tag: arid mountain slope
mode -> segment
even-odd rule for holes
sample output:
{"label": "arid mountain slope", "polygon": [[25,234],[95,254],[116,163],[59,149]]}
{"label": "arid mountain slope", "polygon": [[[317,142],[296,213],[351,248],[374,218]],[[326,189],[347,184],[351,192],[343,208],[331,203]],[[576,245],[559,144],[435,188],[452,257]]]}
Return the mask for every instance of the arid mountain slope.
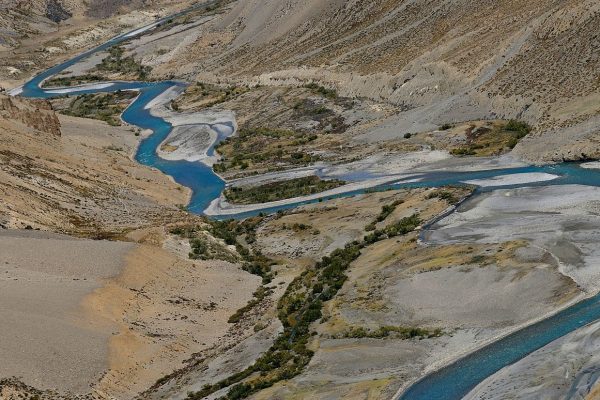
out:
{"label": "arid mountain slope", "polygon": [[116,128],[94,121],[61,116],[60,120],[47,103],[42,101],[30,101],[0,96],[0,192],[2,200],[0,204],[0,226],[15,228],[48,228],[52,230],[89,236],[100,236],[122,232],[133,228],[153,225],[183,217],[175,204],[184,204],[187,200],[187,192],[162,174],[139,165],[129,158],[129,153],[139,140],[129,128]]}
{"label": "arid mountain slope", "polygon": [[172,0],[138,0],[134,1],[114,0],[8,0],[0,2],[0,87],[11,88],[19,85],[33,74],[128,30],[153,22],[158,17],[168,15],[190,6],[191,0],[178,1]]}
{"label": "arid mountain slope", "polygon": [[[385,0],[356,0],[296,1],[251,0],[233,3],[228,10],[194,31],[195,37],[177,47],[156,72],[178,71],[187,78],[198,76],[199,80],[224,80],[275,85],[302,83],[313,79],[336,88],[342,95],[362,97],[394,103],[404,111],[364,139],[377,140],[392,138],[399,131],[419,131],[433,128],[447,122],[495,118],[521,118],[536,126],[541,134],[561,135],[555,129],[579,130],[579,124],[596,119],[599,82],[597,70],[600,65],[600,33],[596,28],[600,22],[600,3],[591,0],[491,1],[441,0],[415,1]],[[577,158],[571,142],[565,137],[555,155],[555,148],[536,148],[536,155],[520,150],[534,159]],[[589,145],[586,157],[600,155],[599,149]],[[589,133],[580,139],[587,141],[597,129],[588,129]]]}

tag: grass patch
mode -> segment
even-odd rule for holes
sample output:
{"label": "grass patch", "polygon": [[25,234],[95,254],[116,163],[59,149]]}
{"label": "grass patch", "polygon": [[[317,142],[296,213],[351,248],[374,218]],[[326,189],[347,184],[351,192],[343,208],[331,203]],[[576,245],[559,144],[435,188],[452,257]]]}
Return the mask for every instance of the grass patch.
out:
{"label": "grass patch", "polygon": [[217,146],[216,150],[222,157],[221,161],[213,166],[215,172],[224,172],[234,170],[242,171],[248,169],[256,169],[269,171],[282,169],[286,166],[304,166],[318,161],[320,157],[303,152],[299,147],[318,138],[316,134],[308,134],[279,129],[261,128],[241,128],[236,136],[228,138]]}
{"label": "grass patch", "polygon": [[117,45],[110,48],[108,56],[102,60],[100,64],[96,68],[99,70],[113,73],[117,73],[136,76],[138,80],[147,80],[152,69],[151,67],[142,65],[137,61],[135,60],[133,56],[123,57],[124,53],[124,49],[120,46]]}
{"label": "grass patch", "polygon": [[57,77],[45,80],[42,86],[43,88],[60,87],[67,87],[79,85],[87,83],[91,83],[106,80],[106,78],[102,76],[94,74],[85,74],[81,75],[72,77]]}
{"label": "grass patch", "polygon": [[115,126],[121,125],[120,116],[130,102],[137,94],[130,91],[119,91],[114,93],[85,94],[76,97],[69,105],[66,109],[59,110],[60,113],[71,116],[101,120],[106,122],[110,125]]}
{"label": "grass patch", "polygon": [[323,180],[316,176],[311,176],[286,180],[288,181],[275,182],[253,187],[232,187],[228,188],[224,191],[224,195],[230,203],[239,204],[247,204],[262,203],[303,196],[319,193],[328,190],[344,185],[347,182],[340,180]]}
{"label": "grass patch", "polygon": [[515,147],[519,141],[531,132],[531,127],[523,121],[511,120],[504,123],[496,123],[489,126],[476,127],[472,126],[466,131],[467,141],[466,145],[450,149],[450,153],[457,156],[486,156],[499,155]]}

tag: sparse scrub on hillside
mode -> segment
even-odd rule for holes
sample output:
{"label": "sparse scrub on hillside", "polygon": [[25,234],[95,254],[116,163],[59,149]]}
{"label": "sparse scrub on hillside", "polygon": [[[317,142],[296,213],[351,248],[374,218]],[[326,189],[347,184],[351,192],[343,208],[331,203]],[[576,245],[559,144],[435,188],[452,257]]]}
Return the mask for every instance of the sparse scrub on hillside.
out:
{"label": "sparse scrub on hillside", "polygon": [[194,109],[208,108],[234,99],[240,95],[250,90],[247,86],[224,86],[201,82],[197,82],[193,85],[190,85],[182,96],[173,102],[173,105],[179,108],[184,104],[193,105]]}
{"label": "sparse scrub on hillside", "polygon": [[334,99],[338,97],[337,91],[333,89],[329,89],[316,83],[312,82],[311,83],[305,84],[303,87],[307,88],[320,95],[327,98]]}
{"label": "sparse scrub on hillside", "polygon": [[485,156],[498,155],[515,147],[520,140],[530,133],[531,127],[523,121],[512,120],[502,123],[491,123],[487,126],[477,128],[473,125],[466,132],[468,142],[464,145],[450,149],[450,153],[457,156]]}
{"label": "sparse scrub on hillside", "polygon": [[[241,261],[243,269],[262,278],[265,284],[270,282],[274,276],[271,267],[277,263],[265,256],[258,250],[250,247],[256,240],[256,230],[259,224],[263,221],[264,217],[260,215],[242,221],[230,220],[219,221],[213,220],[208,221],[208,226],[202,227],[197,225],[179,226],[171,229],[170,233],[189,239],[192,250],[189,256],[193,259],[220,259],[233,262]],[[208,234],[223,241],[226,246],[235,246],[235,252],[215,243],[207,238]]]}

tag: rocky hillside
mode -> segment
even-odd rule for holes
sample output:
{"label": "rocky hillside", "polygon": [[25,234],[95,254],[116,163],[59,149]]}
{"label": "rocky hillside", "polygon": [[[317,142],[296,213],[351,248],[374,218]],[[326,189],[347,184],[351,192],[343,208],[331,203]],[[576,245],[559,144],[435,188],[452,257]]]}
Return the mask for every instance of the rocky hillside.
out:
{"label": "rocky hillside", "polygon": [[17,121],[37,131],[49,134],[55,136],[61,136],[60,125],[60,121],[48,102],[40,100],[25,101],[16,99],[12,97],[0,96],[0,118],[8,120]]}
{"label": "rocky hillside", "polygon": [[116,235],[127,229],[157,224],[173,218],[177,220],[183,214],[174,206],[187,202],[187,192],[161,173],[145,168],[128,158],[139,139],[129,128],[112,127],[97,121],[60,116],[60,120],[46,102],[10,98],[0,95],[0,214],[0,227],[15,228],[32,227],[88,236]]}
{"label": "rocky hillside", "polygon": [[136,28],[152,22],[158,17],[171,14],[189,6],[192,0],[177,1],[173,0],[139,0],[133,1],[111,0],[4,0],[0,2],[0,88],[11,88],[17,86],[36,72],[53,65],[86,49],[90,48],[127,30]]}
{"label": "rocky hillside", "polygon": [[[163,71],[183,71],[186,77],[198,76],[200,80],[226,79],[265,84],[296,84],[314,79],[335,88],[343,95],[364,97],[397,105],[404,111],[389,122],[395,129],[381,129],[370,136],[376,140],[391,138],[399,131],[416,131],[430,129],[445,123],[472,119],[513,118],[523,119],[536,126],[540,134],[563,135],[565,128],[577,132],[584,123],[597,122],[600,56],[600,3],[592,0],[504,0],[491,2],[486,0],[438,0],[414,1],[386,0],[318,0],[302,1],[251,0],[236,2],[226,11],[201,28],[202,36],[178,45],[173,56],[163,66]],[[573,145],[562,140],[555,155],[555,148],[536,148],[537,155],[545,159],[567,156]],[[588,141],[598,129],[588,127],[581,140]],[[598,149],[588,148],[588,156],[600,156]]]}

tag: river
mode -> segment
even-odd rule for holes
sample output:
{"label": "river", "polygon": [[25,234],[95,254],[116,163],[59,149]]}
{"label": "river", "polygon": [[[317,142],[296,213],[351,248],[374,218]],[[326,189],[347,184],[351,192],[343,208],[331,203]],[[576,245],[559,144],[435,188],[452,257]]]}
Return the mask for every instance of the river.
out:
{"label": "river", "polygon": [[[185,11],[155,22],[147,27],[118,36],[101,45],[50,69],[36,76],[13,93],[32,98],[48,98],[61,96],[67,93],[77,94],[134,90],[139,91],[139,95],[121,116],[125,122],[153,132],[150,136],[142,140],[135,156],[136,160],[142,164],[156,168],[192,190],[192,195],[188,208],[193,213],[201,214],[211,202],[219,196],[225,187],[224,181],[207,166],[199,162],[170,161],[159,158],[155,150],[172,130],[171,124],[161,118],[152,115],[146,105],[158,96],[171,88],[182,89],[188,84],[176,81],[148,82],[134,82],[114,81],[96,85],[65,88],[41,88],[43,81],[57,74],[91,55],[137,36],[167,21],[185,13]],[[398,398],[404,400],[458,400],[486,378],[558,338],[600,318],[600,294],[564,310],[549,318],[520,330],[484,347],[449,365],[427,376],[410,387]],[[545,185],[578,184],[600,186],[600,170],[585,169],[574,163],[564,163],[559,165],[537,166],[465,172],[441,171],[415,174],[416,182],[392,184],[379,187],[379,189],[409,187],[434,187],[510,175],[541,173],[556,175],[556,179],[549,181],[506,184],[502,187],[513,187]],[[316,201],[311,200],[229,216],[239,218],[263,212],[272,212]],[[351,196],[365,191],[357,190],[328,197]],[[498,186],[492,185],[478,188],[477,192],[490,191]]]}

